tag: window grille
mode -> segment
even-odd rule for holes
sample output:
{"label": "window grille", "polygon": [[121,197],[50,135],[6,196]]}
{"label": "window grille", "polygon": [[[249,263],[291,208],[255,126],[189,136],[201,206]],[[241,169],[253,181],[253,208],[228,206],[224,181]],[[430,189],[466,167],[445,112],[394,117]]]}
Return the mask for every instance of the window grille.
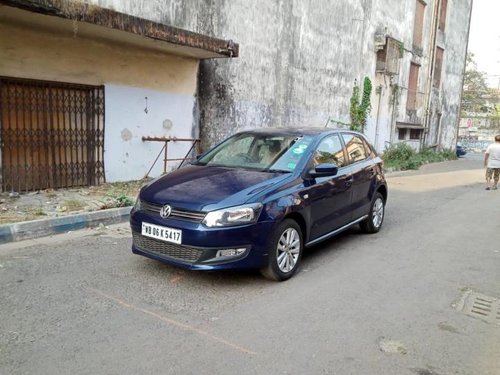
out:
{"label": "window grille", "polygon": [[0,77],[0,156],[1,178],[0,185],[3,191],[33,191],[50,188],[65,188],[94,185],[105,182],[103,154],[104,150],[104,87]]}

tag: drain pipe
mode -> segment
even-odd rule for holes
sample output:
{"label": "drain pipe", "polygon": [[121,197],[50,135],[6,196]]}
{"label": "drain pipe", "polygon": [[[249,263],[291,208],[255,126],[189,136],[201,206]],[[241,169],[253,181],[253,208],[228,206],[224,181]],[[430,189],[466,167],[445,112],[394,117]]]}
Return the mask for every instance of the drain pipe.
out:
{"label": "drain pipe", "polygon": [[374,145],[375,143],[375,149],[378,150],[379,129],[379,116],[381,101],[383,87],[381,83],[376,89],[376,93],[378,96],[378,101],[376,117],[375,136]]}
{"label": "drain pipe", "polygon": [[[465,58],[464,61],[462,77],[462,86],[461,84],[462,89],[460,93],[459,105],[458,116],[458,123],[456,129],[456,133],[455,144],[458,140],[459,136],[459,132],[460,122],[462,110],[462,101],[463,93],[464,89],[463,88],[467,64],[466,65],[467,58]],[[470,8],[469,21],[468,29],[467,34],[466,41],[466,56],[467,56],[469,45],[470,28],[471,24],[472,15],[472,11],[474,0],[471,0]],[[500,88],[500,79],[499,81],[499,90]]]}
{"label": "drain pipe", "polygon": [[435,59],[435,55],[437,40],[437,34],[439,22],[439,18],[441,5],[441,0],[436,0],[433,11],[434,13],[431,32],[431,42],[429,54],[430,57],[429,62],[429,66],[427,82],[426,86],[426,93],[424,109],[424,133],[421,139],[421,143],[420,147],[421,151],[425,145],[427,138],[428,133],[430,126],[431,108],[433,87],[434,71]]}

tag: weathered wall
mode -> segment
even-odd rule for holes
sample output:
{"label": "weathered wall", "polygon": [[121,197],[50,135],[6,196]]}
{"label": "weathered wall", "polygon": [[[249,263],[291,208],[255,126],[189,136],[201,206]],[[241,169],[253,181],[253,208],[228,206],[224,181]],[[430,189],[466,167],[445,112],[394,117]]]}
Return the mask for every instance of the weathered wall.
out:
{"label": "weathered wall", "polygon": [[[406,50],[411,47],[413,32],[413,23],[415,8],[414,1],[403,1],[396,3],[390,0],[381,0],[377,1],[365,1],[365,13],[362,18],[366,24],[364,48],[362,52],[364,64],[359,76],[368,76],[372,81],[373,88],[371,100],[372,109],[365,132],[378,151],[382,151],[392,142],[397,141],[395,125],[396,121],[405,118],[406,114],[405,108],[408,82],[409,68],[412,55]],[[375,34],[385,34],[403,43],[405,47],[405,52],[399,62],[399,75],[392,76],[376,73],[376,55]],[[397,97],[394,96],[394,86],[398,86]]]}
{"label": "weathered wall", "polygon": [[[467,44],[470,19],[470,11],[472,4],[472,0],[448,0],[448,12],[445,33],[438,32],[438,46],[444,48],[444,58],[440,92],[433,94],[437,99],[437,104],[431,110],[432,116],[427,143],[429,146],[434,142],[441,148],[454,148],[457,141],[458,131],[458,127],[460,120],[460,104],[463,81],[463,75],[465,67],[465,57],[467,50]],[[436,114],[441,112],[441,124],[439,125]]]}
{"label": "weathered wall", "polygon": [[[178,138],[191,138],[198,134],[197,122],[195,118],[198,60],[178,57],[155,51],[130,47],[82,37],[68,20],[69,28],[55,31],[32,29],[18,24],[14,25],[7,22],[0,22],[0,75],[4,76],[87,84],[105,86],[105,172],[107,181],[121,181],[143,178],[164,144],[156,142],[142,142],[141,136],[174,136]],[[169,158],[183,158],[191,145],[187,143],[170,143],[169,148]],[[162,157],[150,175],[157,176],[163,172]]]}
{"label": "weathered wall", "polygon": [[183,58],[162,53],[92,40],[78,35],[78,31],[74,34],[73,28],[63,31],[53,32],[28,28],[22,25],[14,25],[0,21],[0,71],[2,75],[27,78],[98,85],[108,83],[112,83],[136,87],[143,87],[180,94],[194,95],[196,90],[196,77],[198,66],[198,60]]}
{"label": "weathered wall", "polygon": [[[106,96],[105,115],[106,119],[105,158],[106,177],[108,181],[124,181],[134,179],[141,179],[152,166],[154,161],[163,147],[164,142],[142,142],[142,136],[174,136],[178,138],[192,138],[193,110],[195,103],[195,98],[191,95],[182,95],[148,89],[110,84],[105,87]],[[168,158],[182,158],[190,150],[191,142],[171,142],[168,146]],[[160,176],[163,171],[163,152],[149,176]],[[179,162],[170,162],[167,168],[175,165]]]}
{"label": "weathered wall", "polygon": [[[234,38],[240,45],[240,57],[230,60],[206,60],[201,63],[199,77],[200,130],[206,146],[215,142],[241,128],[267,126],[324,126],[329,118],[349,123],[349,102],[355,78],[360,83],[366,75],[372,80],[373,86],[371,115],[365,132],[380,151],[389,141],[397,141],[396,122],[419,122],[424,126],[426,97],[430,95],[430,50],[432,22],[435,0],[426,1],[422,56],[417,56],[411,52],[416,0],[354,0],[305,2],[300,0],[258,0],[251,2],[240,0],[137,0],[133,1],[105,0],[92,0],[96,4],[193,31],[227,39]],[[445,59],[442,78],[442,90],[434,100],[427,143],[432,142],[433,132],[440,131],[442,147],[452,147],[458,124],[458,108],[470,10],[472,0],[449,0],[446,34],[441,36],[445,47]],[[400,73],[393,78],[375,73],[375,60],[374,35],[381,31],[403,42],[406,50],[400,62]],[[418,85],[420,106],[416,113],[410,115],[406,110],[409,68],[412,61],[421,65]],[[397,100],[391,97],[394,85],[400,88]],[[437,112],[442,112],[441,129],[436,126]]]}
{"label": "weathered wall", "polygon": [[96,2],[103,6],[113,7],[117,10],[160,21],[179,27],[224,38],[234,38],[240,45],[240,55],[237,59],[203,61],[200,71],[200,83],[201,131],[207,144],[211,144],[238,129],[249,127],[272,126],[324,126],[328,118],[348,121],[349,100],[354,79],[359,77],[360,66],[364,62],[359,53],[363,47],[363,21],[355,20],[362,12],[361,2],[338,2],[322,1],[317,7],[302,1],[275,1],[259,0],[251,3],[244,1],[144,1],[126,2],[105,0]]}

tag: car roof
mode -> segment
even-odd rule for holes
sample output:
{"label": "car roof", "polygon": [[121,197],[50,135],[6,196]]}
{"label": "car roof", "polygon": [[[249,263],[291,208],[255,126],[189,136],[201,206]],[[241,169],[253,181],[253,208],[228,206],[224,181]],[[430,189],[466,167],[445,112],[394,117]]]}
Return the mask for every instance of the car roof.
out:
{"label": "car roof", "polygon": [[336,132],[340,131],[349,132],[353,132],[347,129],[331,128],[308,127],[296,128],[291,127],[287,128],[276,127],[274,128],[260,128],[254,129],[242,130],[238,133],[266,134],[270,134],[289,135],[295,136],[304,135],[310,135],[314,136],[322,134],[327,134]]}

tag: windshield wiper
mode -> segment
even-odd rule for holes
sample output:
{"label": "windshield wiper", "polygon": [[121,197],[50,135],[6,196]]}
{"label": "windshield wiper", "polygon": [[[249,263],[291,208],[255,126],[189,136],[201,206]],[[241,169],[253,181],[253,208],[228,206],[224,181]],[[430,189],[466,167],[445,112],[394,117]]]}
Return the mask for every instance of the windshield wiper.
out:
{"label": "windshield wiper", "polygon": [[280,169],[263,169],[262,171],[266,172],[275,173],[291,173],[292,171]]}

